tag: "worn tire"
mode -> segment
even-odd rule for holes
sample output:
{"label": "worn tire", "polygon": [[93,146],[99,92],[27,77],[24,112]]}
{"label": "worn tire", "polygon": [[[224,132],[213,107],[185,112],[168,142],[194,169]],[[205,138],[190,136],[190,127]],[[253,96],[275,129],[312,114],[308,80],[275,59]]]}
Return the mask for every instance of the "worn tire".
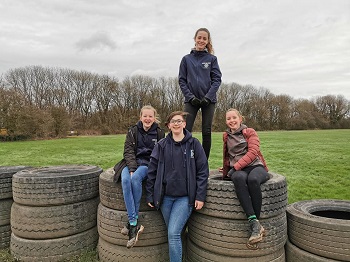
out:
{"label": "worn tire", "polygon": [[[236,195],[234,185],[231,180],[222,180],[222,174],[217,171],[212,170],[208,179],[207,196],[205,204],[203,208],[196,212],[210,216],[231,219],[242,219],[246,220],[246,215],[242,208]],[[273,217],[285,212],[288,203],[287,194],[287,187],[286,178],[280,174],[270,173],[270,179],[261,185],[262,197],[262,208],[260,216],[261,219]]]}
{"label": "worn tire", "polygon": [[7,248],[10,246],[11,231],[11,227],[9,223],[8,225],[4,225],[0,226],[0,249]]}
{"label": "worn tire", "polygon": [[17,259],[24,262],[44,262],[48,261],[52,262],[61,261],[72,256],[80,254],[82,250],[91,249],[95,249],[98,241],[98,237],[97,228],[95,227],[86,231],[67,237],[53,239],[41,240],[33,240],[21,238],[17,236],[12,233],[11,238],[11,244],[10,246],[11,254]]}
{"label": "worn tire", "polygon": [[[248,257],[235,257],[223,255],[218,254],[201,248],[188,239],[187,244],[187,262],[285,262],[285,251],[283,247],[270,254],[264,256]],[[245,251],[248,252],[250,251]]]}
{"label": "worn tire", "polygon": [[13,199],[11,198],[7,199],[5,199],[1,200],[0,198],[0,226],[5,225],[6,225],[10,224],[10,220],[11,208],[13,201]]}
{"label": "worn tire", "polygon": [[168,262],[169,260],[168,247],[168,243],[157,245],[151,246],[139,247],[135,246],[135,247],[129,249],[124,246],[115,245],[103,240],[100,236],[98,244],[98,252],[100,261],[105,262],[117,261],[120,262],[140,262],[138,261],[146,262]]}
{"label": "worn tire", "polygon": [[56,166],[39,168],[21,171],[13,175],[13,197],[15,202],[21,204],[31,206],[39,206],[62,205],[71,203],[75,203],[87,200],[98,196],[99,190],[98,185],[99,175],[102,171],[101,167],[85,165],[65,165],[63,166]]}
{"label": "worn tire", "polygon": [[291,243],[300,248],[313,254],[332,259],[344,261],[350,261],[350,201],[342,200],[305,200],[288,205],[287,209],[288,225],[288,233]]}
{"label": "worn tire", "polygon": [[20,171],[31,167],[25,166],[0,166],[0,199],[3,199],[12,198],[12,176],[16,173]]}
{"label": "worn tire", "polygon": [[99,198],[95,196],[95,198],[81,202],[58,206],[36,207],[23,205],[16,203],[12,204],[11,217],[11,228],[13,233],[18,237],[32,239],[49,239],[70,236],[87,230],[96,226],[97,222],[97,209],[99,202]]}
{"label": "worn tire", "polygon": [[[119,180],[116,184],[113,180],[114,174],[113,168],[109,168],[100,175],[99,184],[100,199],[102,204],[107,207],[117,210],[126,211],[126,210],[121,183]],[[140,203],[140,207],[139,211],[155,211],[147,205],[146,197],[145,182],[143,184],[143,192],[142,197]]]}
{"label": "worn tire", "polygon": [[266,235],[259,244],[259,250],[250,251],[247,249],[246,244],[250,236],[250,228],[247,220],[232,220],[207,216],[202,214],[193,213],[190,218],[188,224],[188,235],[191,241],[202,249],[225,256],[238,257],[257,257],[269,255],[283,248],[287,239],[287,221],[285,212],[277,216],[259,220],[262,225],[265,229]]}
{"label": "worn tire", "polygon": [[292,242],[287,241],[287,243],[285,247],[286,251],[286,261],[291,262],[298,262],[302,261],[311,262],[340,262],[340,260],[335,260],[323,257],[310,253],[299,248],[291,243]]}
{"label": "worn tire", "polygon": [[[128,220],[126,211],[122,211],[116,210],[106,207],[100,203],[98,209],[98,227],[99,237],[112,244],[123,246],[125,247],[128,240],[128,237],[121,234],[121,230],[127,222]],[[144,231],[139,235],[139,240],[135,246],[149,246],[162,244],[167,242],[167,230],[161,213],[153,211],[145,211],[139,213],[139,223],[144,226]]]}

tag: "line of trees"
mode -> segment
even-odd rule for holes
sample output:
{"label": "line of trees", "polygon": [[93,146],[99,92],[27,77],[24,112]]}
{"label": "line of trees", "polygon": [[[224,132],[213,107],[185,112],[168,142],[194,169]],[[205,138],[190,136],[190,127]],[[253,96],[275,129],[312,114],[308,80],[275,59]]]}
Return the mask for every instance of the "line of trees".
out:
{"label": "line of trees", "polygon": [[[163,77],[157,78],[141,75],[127,77],[122,80],[108,75],[102,75],[89,72],[58,68],[50,68],[38,66],[29,66],[10,70],[0,77],[0,128],[6,128],[9,136],[13,138],[34,138],[65,137],[68,130],[76,130],[82,134],[108,134],[125,133],[128,127],[138,121],[140,108],[144,105],[149,104],[155,107],[163,121],[170,112],[183,109],[183,96],[179,87],[176,76],[167,78]],[[226,128],[225,121],[225,113],[227,109],[232,107],[240,110],[245,117],[245,122],[257,130],[288,130],[350,128],[350,102],[341,95],[328,95],[311,99],[294,99],[287,95],[274,95],[268,89],[255,87],[248,85],[243,86],[235,83],[223,83],[218,92],[218,100],[213,125],[213,131],[222,131]],[[195,123],[195,131],[200,131],[200,114]]]}

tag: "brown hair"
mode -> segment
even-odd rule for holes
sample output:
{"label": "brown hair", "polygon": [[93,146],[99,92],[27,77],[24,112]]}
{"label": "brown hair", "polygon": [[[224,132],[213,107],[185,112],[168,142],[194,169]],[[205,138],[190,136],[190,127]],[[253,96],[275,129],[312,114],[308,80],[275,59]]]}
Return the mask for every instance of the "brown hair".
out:
{"label": "brown hair", "polygon": [[154,112],[155,120],[155,121],[158,125],[160,122],[160,121],[159,117],[155,108],[150,105],[146,105],[142,107],[140,111],[140,119],[142,116],[143,110],[151,110]]}
{"label": "brown hair", "polygon": [[208,45],[207,43],[206,47],[208,51],[208,53],[213,54],[214,54],[214,51],[211,38],[209,30],[206,28],[199,28],[196,32],[194,37],[194,41],[196,39],[198,32],[203,31],[207,33],[208,35]]}
{"label": "brown hair", "polygon": [[174,116],[178,115],[182,116],[185,122],[186,122],[186,120],[188,113],[183,111],[175,111],[169,114],[165,123],[166,127],[170,122],[171,120]]}
{"label": "brown hair", "polygon": [[243,122],[245,118],[237,109],[231,108],[227,110],[226,113],[233,111],[234,112],[241,118],[242,118],[242,120]]}

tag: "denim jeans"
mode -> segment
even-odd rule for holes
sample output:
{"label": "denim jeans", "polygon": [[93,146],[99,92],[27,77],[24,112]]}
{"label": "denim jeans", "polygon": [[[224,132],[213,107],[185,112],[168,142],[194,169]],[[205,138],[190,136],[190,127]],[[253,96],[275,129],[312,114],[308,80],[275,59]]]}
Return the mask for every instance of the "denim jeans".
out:
{"label": "denim jeans", "polygon": [[128,219],[130,223],[135,223],[137,220],[139,211],[141,196],[142,198],[142,182],[147,178],[148,168],[147,166],[139,166],[131,177],[128,167],[126,167],[122,170],[121,177],[122,186],[124,201],[127,209]]}
{"label": "denim jeans", "polygon": [[214,115],[215,109],[215,104],[211,102],[208,106],[204,107],[200,107],[194,106],[190,103],[185,103],[184,110],[184,111],[189,113],[189,114],[186,119],[186,129],[191,132],[192,132],[193,127],[195,120],[195,119],[200,108],[201,108],[202,114],[202,145],[204,149],[204,150],[208,160],[209,158],[211,148],[211,144],[212,140],[211,137],[212,123]]}
{"label": "denim jeans", "polygon": [[168,232],[168,236],[169,252],[170,262],[182,262],[182,242],[181,235],[185,225],[191,214],[193,207],[189,205],[189,200],[188,196],[180,197],[164,196],[163,201],[160,208],[167,227]]}

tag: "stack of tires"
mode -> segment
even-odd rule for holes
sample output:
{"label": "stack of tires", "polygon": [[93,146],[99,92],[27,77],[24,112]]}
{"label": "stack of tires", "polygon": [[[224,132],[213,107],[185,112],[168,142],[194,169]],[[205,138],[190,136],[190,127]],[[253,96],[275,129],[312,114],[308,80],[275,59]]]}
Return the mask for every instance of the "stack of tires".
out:
{"label": "stack of tires", "polygon": [[263,198],[261,215],[259,220],[266,231],[266,235],[260,243],[256,250],[251,250],[247,248],[246,244],[250,235],[250,231],[246,216],[242,208],[236,195],[234,186],[232,181],[222,180],[222,174],[216,171],[211,171],[208,182],[207,199],[205,205],[201,210],[194,212],[189,219],[188,228],[187,251],[187,261],[192,262],[233,262],[251,262],[255,261],[264,262],[285,262],[285,252],[284,248],[287,238],[287,221],[286,217],[287,195],[287,186],[285,177],[277,174],[270,174],[270,180],[261,185]]}
{"label": "stack of tires", "polygon": [[16,173],[22,170],[28,168],[25,166],[0,166],[0,248],[8,248],[10,245],[11,227],[10,223],[10,219],[11,207],[13,202],[12,193],[12,176]]}
{"label": "stack of tires", "polygon": [[98,189],[99,176],[102,171],[100,167],[85,165],[68,165],[64,166],[56,166],[24,170],[16,173],[13,177],[12,185],[14,202],[11,209],[11,227],[12,231],[10,249],[13,256],[20,261],[59,261],[79,254],[84,250],[96,248],[98,239],[97,226],[97,208],[99,201]]}
{"label": "stack of tires", "polygon": [[323,262],[350,261],[350,201],[346,200],[335,200],[330,199],[326,200],[307,200],[293,203],[287,206],[288,235],[289,239],[286,246],[286,256],[288,262],[306,261],[309,262]]}
{"label": "stack of tires", "polygon": [[111,168],[101,174],[99,186],[101,204],[100,202],[98,209],[98,230],[99,234],[98,251],[100,261],[113,261],[126,262],[141,261],[145,262],[168,261],[168,256],[167,233],[164,221],[160,212],[153,209],[147,206],[145,196],[145,190],[144,187],[141,202],[138,222],[144,226],[144,231],[139,236],[137,244],[133,248],[127,249],[126,244],[129,236],[122,235],[121,230],[128,221],[126,209],[124,202],[121,184],[120,182],[116,183],[113,180],[114,174],[114,170]]}

